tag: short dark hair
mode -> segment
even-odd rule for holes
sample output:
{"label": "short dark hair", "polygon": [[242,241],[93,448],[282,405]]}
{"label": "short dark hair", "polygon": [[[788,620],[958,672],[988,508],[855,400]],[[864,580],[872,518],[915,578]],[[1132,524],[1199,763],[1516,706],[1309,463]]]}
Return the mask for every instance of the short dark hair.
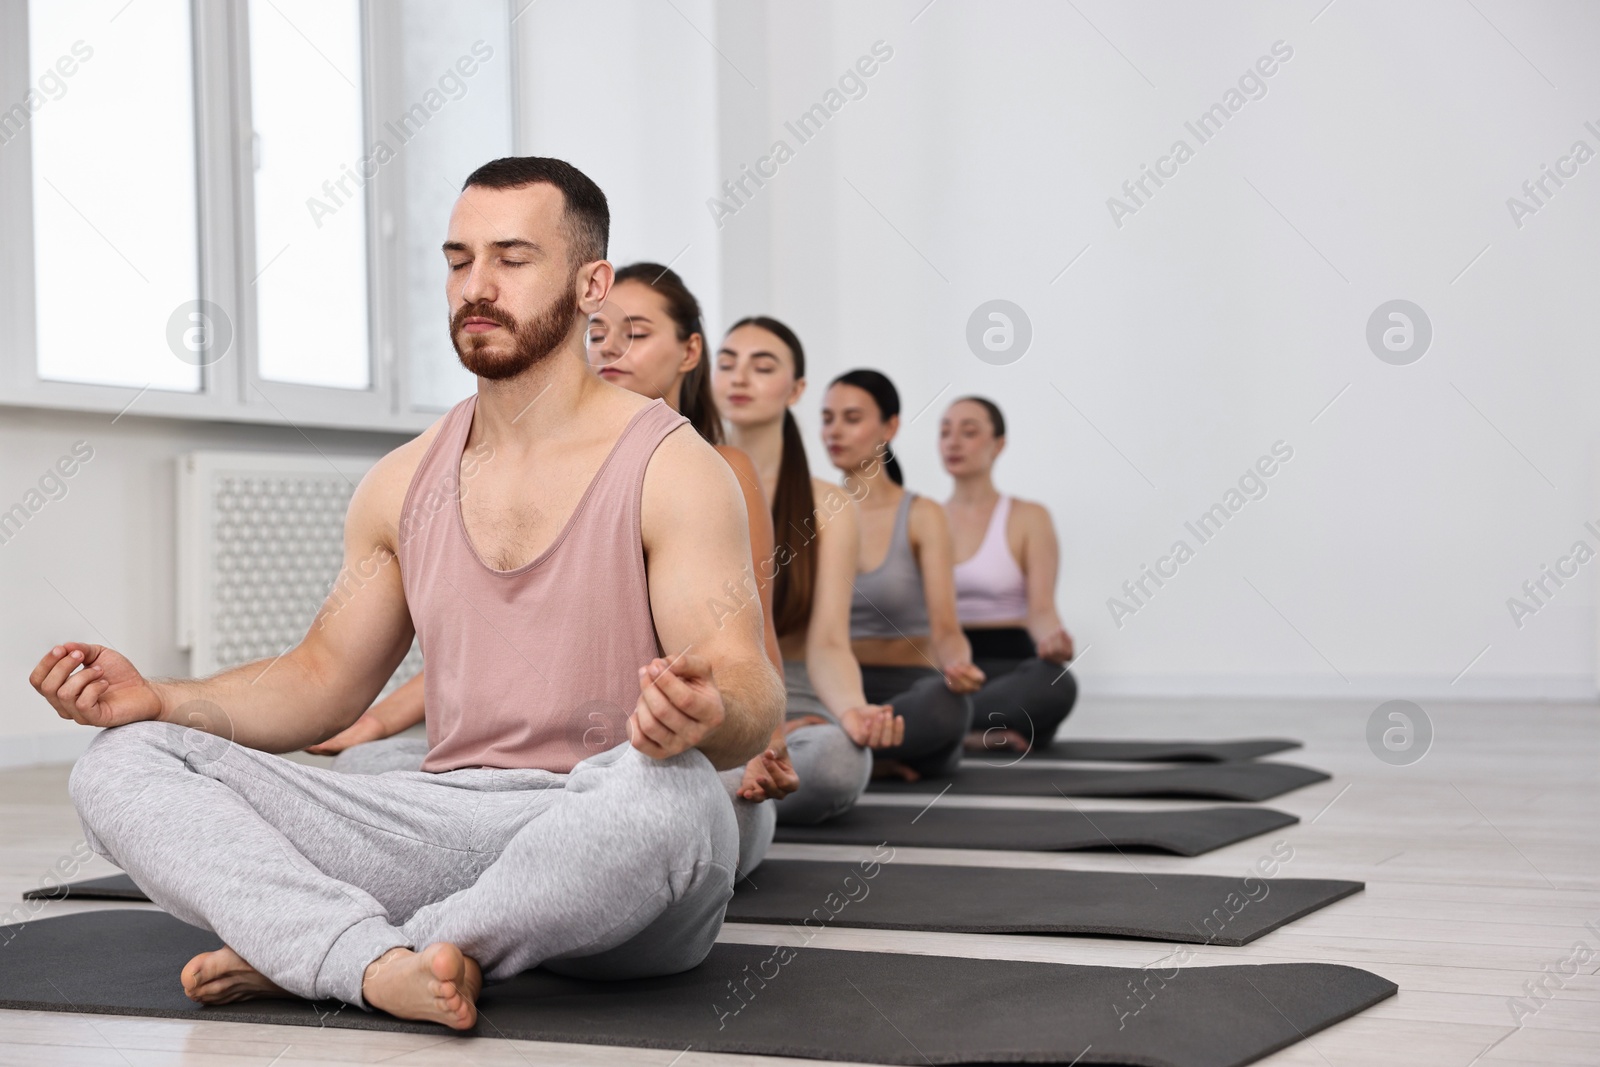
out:
{"label": "short dark hair", "polygon": [[609,231],[609,210],[605,194],[590,178],[567,162],[551,157],[524,156],[499,158],[483,165],[469,175],[463,186],[463,191],[473,186],[498,189],[518,188],[539,183],[550,184],[560,190],[564,198],[566,234],[574,264],[606,259]]}

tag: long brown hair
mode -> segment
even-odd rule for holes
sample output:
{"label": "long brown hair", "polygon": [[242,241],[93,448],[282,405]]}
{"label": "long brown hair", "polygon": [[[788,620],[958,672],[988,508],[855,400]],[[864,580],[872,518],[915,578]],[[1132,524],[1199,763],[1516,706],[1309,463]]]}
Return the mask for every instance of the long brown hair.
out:
{"label": "long brown hair", "polygon": [[679,410],[704,439],[714,446],[725,443],[721,419],[712,396],[709,372],[711,357],[701,321],[700,306],[679,275],[666,266],[650,262],[637,262],[615,270],[614,285],[630,280],[644,284],[663,297],[668,314],[675,323],[678,342],[685,342],[698,333],[701,338],[701,358],[699,363],[685,375],[680,385]]}
{"label": "long brown hair", "polygon": [[[771,509],[775,536],[775,554],[782,565],[777,567],[773,587],[774,627],[779,636],[805,629],[810,619],[817,568],[814,522],[816,508],[804,443],[792,412],[786,409],[783,416],[781,461]],[[783,322],[767,316],[750,316],[733,323],[728,332],[750,324],[772,333],[789,348],[793,358],[795,379],[805,377],[805,356],[799,337]]]}

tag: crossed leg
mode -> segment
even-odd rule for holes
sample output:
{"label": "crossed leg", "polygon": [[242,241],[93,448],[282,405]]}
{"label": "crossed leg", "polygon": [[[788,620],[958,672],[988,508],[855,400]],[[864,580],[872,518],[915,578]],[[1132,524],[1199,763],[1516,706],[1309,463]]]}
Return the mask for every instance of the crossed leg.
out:
{"label": "crossed leg", "polygon": [[[268,994],[326,998],[469,1027],[483,971],[499,967],[498,978],[557,957],[601,954],[632,939],[654,943],[657,951],[633,955],[632,966],[693,967],[710,948],[730,892],[737,845],[731,810],[709,763],[698,751],[655,762],[625,744],[584,762],[569,776],[534,770],[467,769],[435,775],[417,771],[364,777],[308,767],[170,724],[137,723],[102,732],[75,766],[69,787],[91,848],[127,871],[152,900],[180,919],[218,933],[229,948],[191,960],[183,978],[195,994],[231,999]],[[602,856],[586,846],[597,834],[609,843]]]}

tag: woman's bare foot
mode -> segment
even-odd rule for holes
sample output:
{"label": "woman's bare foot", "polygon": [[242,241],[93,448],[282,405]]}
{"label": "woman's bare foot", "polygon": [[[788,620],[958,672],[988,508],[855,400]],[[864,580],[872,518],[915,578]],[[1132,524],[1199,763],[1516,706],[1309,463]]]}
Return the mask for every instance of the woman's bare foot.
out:
{"label": "woman's bare foot", "polygon": [[1016,730],[991,728],[986,730],[974,730],[968,733],[964,741],[964,751],[977,754],[992,752],[1027,752],[1030,746],[1029,740]]}
{"label": "woman's bare foot", "polygon": [[268,979],[226,945],[221,949],[197,955],[184,966],[179,978],[189,999],[205,1004],[218,1004],[265,997],[287,997],[292,995]]}
{"label": "woman's bare foot", "polygon": [[918,781],[921,777],[920,773],[904,763],[894,760],[874,759],[871,778],[899,778],[909,782]]}
{"label": "woman's bare foot", "polygon": [[437,942],[418,953],[402,946],[392,949],[367,966],[363,978],[362,995],[368,1004],[400,1018],[438,1022],[455,1029],[469,1029],[475,1024],[477,1013],[475,1001],[482,988],[481,970],[476,961],[462,953],[458,947],[447,942]]}

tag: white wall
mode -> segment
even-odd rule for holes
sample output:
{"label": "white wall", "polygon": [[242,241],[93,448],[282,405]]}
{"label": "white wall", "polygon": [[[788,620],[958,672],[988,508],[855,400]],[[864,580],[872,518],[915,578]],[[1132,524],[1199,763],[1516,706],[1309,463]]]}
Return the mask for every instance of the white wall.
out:
{"label": "white wall", "polygon": [[618,266],[643,259],[672,266],[700,300],[707,323],[722,321],[719,293],[720,251],[715,227],[700,202],[703,189],[713,184],[716,164],[718,57],[707,39],[717,31],[712,0],[676,0],[669,4],[631,0],[587,0],[526,5],[516,20],[519,71],[518,150],[524,154],[554,156],[569,161],[595,180],[607,196],[611,214],[610,260]]}
{"label": "white wall", "polygon": [[[1064,538],[1059,604],[1084,656],[1079,671],[1087,692],[1591,697],[1595,688],[1594,562],[1518,629],[1505,601],[1581,538],[1600,549],[1600,505],[1592,481],[1599,376],[1592,327],[1600,217],[1600,159],[1589,163],[1518,229],[1505,202],[1580,139],[1600,151],[1600,73],[1593,63],[1600,9],[1581,4],[1346,1],[1204,5],[850,0],[842,3],[724,5],[725,50],[760,83],[720,82],[725,167],[786,137],[796,154],[723,229],[724,246],[762,261],[726,264],[729,312],[768,311],[791,322],[808,346],[814,389],[801,408],[808,435],[826,379],[851,366],[877,366],[899,383],[907,418],[940,397],[896,442],[911,486],[941,499],[949,490],[935,451],[938,415],[951,397],[974,391],[996,399],[1015,428],[998,474],[1002,489],[1048,503]],[[963,336],[972,309],[997,296],[1022,305],[1035,330],[1031,351],[1008,367],[978,361]],[[1409,367],[1381,363],[1364,341],[1368,315],[1394,297],[1417,302],[1435,325],[1431,350]],[[1295,454],[1209,545],[1183,529],[1279,439]],[[895,55],[804,146],[783,129],[880,39]],[[1294,52],[1207,144],[1184,129],[1280,39]],[[1182,136],[1197,151],[1120,229],[1105,202]],[[1118,628],[1106,602],[1184,536],[1195,558]]]}

